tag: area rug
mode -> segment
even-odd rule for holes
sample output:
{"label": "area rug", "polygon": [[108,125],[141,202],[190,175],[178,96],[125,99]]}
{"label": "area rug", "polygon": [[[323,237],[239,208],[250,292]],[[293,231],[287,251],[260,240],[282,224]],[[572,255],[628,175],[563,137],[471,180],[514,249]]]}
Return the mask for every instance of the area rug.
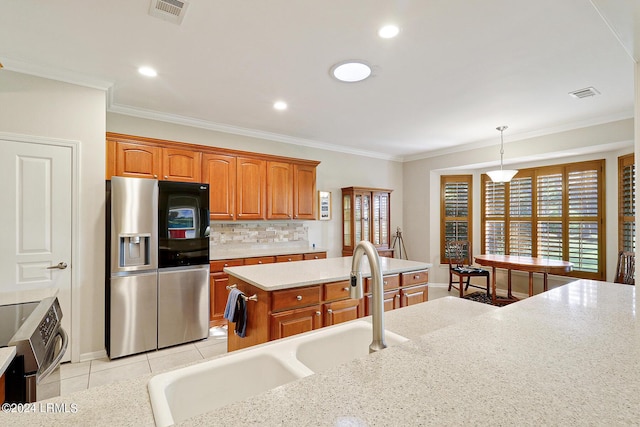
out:
{"label": "area rug", "polygon": [[463,296],[463,299],[466,299],[487,304],[496,306],[500,307],[505,305],[509,302],[505,301],[501,301],[502,298],[498,296],[495,305],[493,302],[491,296],[487,296],[486,292],[478,291]]}

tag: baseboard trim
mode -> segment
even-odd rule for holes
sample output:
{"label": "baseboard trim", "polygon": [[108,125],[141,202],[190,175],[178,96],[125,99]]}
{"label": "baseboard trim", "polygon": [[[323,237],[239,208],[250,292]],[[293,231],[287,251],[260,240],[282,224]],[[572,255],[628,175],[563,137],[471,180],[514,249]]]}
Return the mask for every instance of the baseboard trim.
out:
{"label": "baseboard trim", "polygon": [[107,357],[107,353],[105,349],[99,351],[87,353],[81,353],[80,358],[80,362],[84,362],[99,359],[106,357]]}

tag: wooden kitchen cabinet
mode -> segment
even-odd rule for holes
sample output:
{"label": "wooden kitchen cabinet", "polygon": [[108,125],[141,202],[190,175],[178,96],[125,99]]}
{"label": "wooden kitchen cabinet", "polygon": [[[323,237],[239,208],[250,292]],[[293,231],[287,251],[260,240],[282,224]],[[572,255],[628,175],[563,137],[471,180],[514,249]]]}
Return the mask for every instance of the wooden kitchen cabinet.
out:
{"label": "wooden kitchen cabinet", "polygon": [[202,182],[201,168],[202,164],[202,153],[198,151],[184,149],[168,148],[162,148],[162,172],[161,179],[164,180],[186,182]]}
{"label": "wooden kitchen cabinet", "polygon": [[6,381],[5,379],[6,377],[4,373],[0,376],[0,404],[2,404],[5,402],[6,396],[6,390],[5,385]]}
{"label": "wooden kitchen cabinet", "polygon": [[222,326],[228,324],[224,316],[224,312],[229,292],[227,288],[229,284],[229,276],[222,270],[227,267],[244,265],[244,259],[232,259],[228,260],[210,261],[210,327],[215,326]]}
{"label": "wooden kitchen cabinet", "polygon": [[393,250],[390,246],[390,195],[393,190],[359,187],[347,187],[342,189],[343,248],[342,256],[352,256],[356,244],[362,240],[369,241],[375,246],[381,256],[393,256]]}
{"label": "wooden kitchen cabinet", "polygon": [[210,215],[210,220],[235,220],[236,185],[236,156],[208,153],[204,153],[202,162],[203,176],[203,181],[209,183]]}
{"label": "wooden kitchen cabinet", "polygon": [[112,148],[115,161],[115,168],[114,175],[126,177],[145,178],[157,179],[162,172],[161,166],[162,156],[162,150],[158,147],[149,146],[118,141],[114,141]]}
{"label": "wooden kitchen cabinet", "polygon": [[311,165],[293,164],[293,219],[303,219],[312,220],[316,219],[317,206],[316,197],[316,166]]}
{"label": "wooden kitchen cabinet", "polygon": [[266,161],[257,159],[241,157],[237,157],[236,166],[236,187],[237,191],[236,200],[236,218],[242,220],[261,220],[266,218]]}
{"label": "wooden kitchen cabinet", "polygon": [[201,176],[202,152],[187,149],[167,148],[115,140],[108,143],[108,148],[115,159],[110,167],[113,171],[112,175],[128,177],[143,178],[189,182],[201,182]]}
{"label": "wooden kitchen cabinet", "polygon": [[164,180],[208,183],[210,187],[210,219],[221,221],[250,220],[280,220],[299,219],[316,220],[316,168],[320,162],[226,149],[108,132],[106,140],[106,179],[116,176],[144,178]]}
{"label": "wooden kitchen cabinet", "polygon": [[428,301],[428,270],[422,270],[420,271],[408,272],[400,274],[400,281],[401,285],[400,294],[400,303],[401,307],[412,305]]}
{"label": "wooden kitchen cabinet", "polygon": [[315,192],[316,186],[316,166],[296,164],[284,162],[268,161],[267,166],[267,219],[316,219],[316,209]]}
{"label": "wooden kitchen cabinet", "polygon": [[326,303],[323,306],[324,322],[324,326],[330,326],[363,317],[364,313],[362,307],[363,305],[361,300],[349,299],[342,300]]}
{"label": "wooden kitchen cabinet", "polygon": [[244,265],[245,265],[267,264],[276,262],[276,257],[274,256],[266,256],[264,257],[257,257],[245,258],[244,261]]}
{"label": "wooden kitchen cabinet", "polygon": [[303,254],[303,258],[304,260],[321,259],[326,259],[327,255],[326,252],[315,252],[313,253],[307,253]]}
{"label": "wooden kitchen cabinet", "polygon": [[[257,344],[340,323],[371,315],[371,278],[365,278],[365,298],[358,300],[351,299],[349,291],[350,280],[343,280],[307,286],[269,291],[263,291],[231,275],[230,279],[247,295],[257,294],[258,302],[249,301],[247,306],[249,311],[247,337],[242,339],[230,333],[228,340],[228,351],[233,351]],[[418,270],[396,274],[383,275],[384,301],[385,311],[396,309],[428,300],[428,270]],[[234,328],[231,322],[228,327]],[[317,253],[321,256],[327,253]]]}
{"label": "wooden kitchen cabinet", "polygon": [[273,340],[283,338],[321,328],[323,326],[322,319],[322,314],[320,310],[320,305],[314,305],[308,307],[290,310],[270,314],[270,339]]}
{"label": "wooden kitchen cabinet", "polygon": [[305,258],[303,254],[293,254],[291,255],[284,255],[276,256],[276,262],[286,262],[301,261]]}
{"label": "wooden kitchen cabinet", "polygon": [[293,215],[293,164],[282,162],[269,161],[267,164],[267,219],[292,219]]}

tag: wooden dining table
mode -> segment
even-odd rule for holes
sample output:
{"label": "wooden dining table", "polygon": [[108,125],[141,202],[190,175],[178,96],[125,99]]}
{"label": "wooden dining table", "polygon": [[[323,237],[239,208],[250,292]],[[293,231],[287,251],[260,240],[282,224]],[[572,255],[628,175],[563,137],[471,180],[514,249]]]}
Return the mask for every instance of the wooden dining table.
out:
{"label": "wooden dining table", "polygon": [[[487,254],[475,256],[475,262],[480,265],[492,268],[492,300],[494,304],[499,303],[508,303],[517,301],[519,299],[512,295],[512,288],[511,271],[515,270],[528,272],[529,276],[529,296],[533,296],[533,273],[543,273],[543,290],[548,291],[548,274],[564,274],[572,270],[573,264],[570,262],[537,257]],[[496,293],[496,268],[508,269],[507,297],[498,299]]]}

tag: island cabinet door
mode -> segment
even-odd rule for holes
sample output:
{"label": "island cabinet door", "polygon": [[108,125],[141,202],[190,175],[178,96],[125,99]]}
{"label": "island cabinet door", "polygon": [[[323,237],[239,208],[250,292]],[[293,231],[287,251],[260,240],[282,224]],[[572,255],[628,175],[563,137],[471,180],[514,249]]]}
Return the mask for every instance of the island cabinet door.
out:
{"label": "island cabinet door", "polygon": [[428,285],[424,284],[403,288],[400,290],[401,298],[401,307],[404,307],[428,301]]}
{"label": "island cabinet door", "polygon": [[288,310],[277,313],[272,313],[270,317],[270,331],[271,333],[270,340],[274,340],[291,336],[317,329],[322,328],[322,315],[319,304],[312,306],[299,309]]}
{"label": "island cabinet door", "polygon": [[323,304],[324,308],[323,312],[324,316],[324,326],[329,326],[356,319],[360,317],[363,317],[362,300],[347,299]]}
{"label": "island cabinet door", "polygon": [[[396,290],[384,292],[384,302],[383,300],[384,308],[384,312],[400,308],[400,292],[397,288]],[[371,294],[365,296],[365,316],[372,315],[372,303],[373,299]]]}

